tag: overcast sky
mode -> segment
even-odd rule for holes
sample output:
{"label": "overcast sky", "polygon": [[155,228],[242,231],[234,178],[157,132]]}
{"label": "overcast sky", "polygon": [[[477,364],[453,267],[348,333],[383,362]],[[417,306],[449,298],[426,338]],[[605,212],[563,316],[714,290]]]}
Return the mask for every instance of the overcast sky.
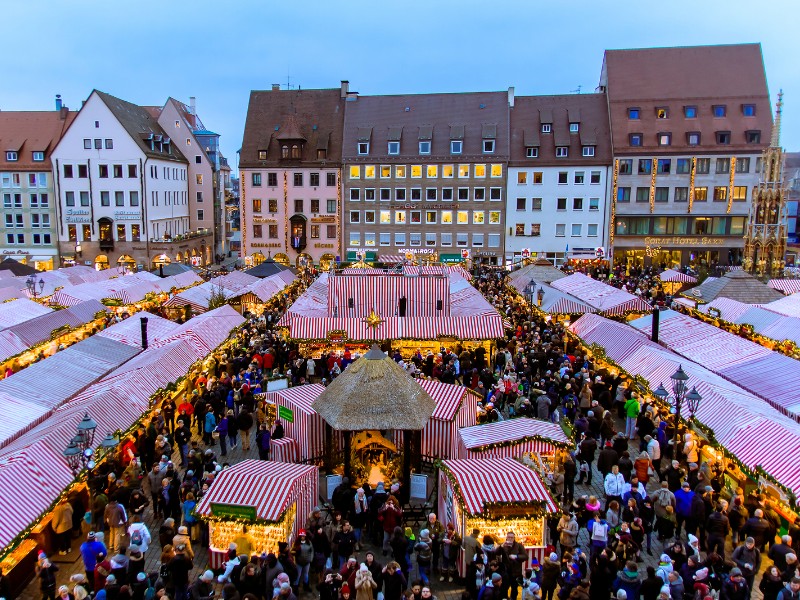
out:
{"label": "overcast sky", "polygon": [[96,88],[137,104],[162,105],[169,95],[188,103],[189,96],[196,96],[199,115],[207,127],[221,134],[222,151],[236,167],[236,150],[240,147],[250,89],[268,89],[273,82],[306,88],[338,87],[341,79],[349,79],[352,90],[368,94],[503,90],[513,84],[518,95],[569,93],[574,90],[593,91],[597,85],[604,49],[615,48],[753,42],[761,42],[773,105],[780,87],[786,94],[781,142],[789,150],[800,151],[800,63],[796,50],[800,4],[797,0],[688,0],[674,0],[652,3],[623,0],[535,0],[519,1],[427,0],[317,1],[297,0],[277,3],[273,1],[143,0],[126,2],[94,0],[8,0],[2,3],[3,45],[0,110],[51,110],[57,92],[73,110]]}

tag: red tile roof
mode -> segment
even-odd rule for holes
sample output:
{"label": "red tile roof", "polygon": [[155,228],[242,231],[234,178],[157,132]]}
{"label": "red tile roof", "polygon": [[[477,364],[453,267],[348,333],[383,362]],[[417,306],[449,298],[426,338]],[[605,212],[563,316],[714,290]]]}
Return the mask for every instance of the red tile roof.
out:
{"label": "red tile roof", "polygon": [[[47,171],[51,170],[50,154],[77,113],[64,110],[62,119],[62,111],[43,111],[39,112],[29,111],[0,111],[0,171]],[[15,149],[18,153],[18,161],[11,162],[7,161],[5,151]],[[34,162],[32,152],[45,152],[45,160]]]}

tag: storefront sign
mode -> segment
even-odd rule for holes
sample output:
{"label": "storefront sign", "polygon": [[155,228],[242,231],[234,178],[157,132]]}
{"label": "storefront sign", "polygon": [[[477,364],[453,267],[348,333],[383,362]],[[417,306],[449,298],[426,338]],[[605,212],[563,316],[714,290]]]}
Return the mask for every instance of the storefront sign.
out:
{"label": "storefront sign", "polygon": [[277,220],[273,218],[259,217],[254,217],[253,220],[254,223],[277,223]]}
{"label": "storefront sign", "polygon": [[30,254],[30,252],[28,252],[20,250],[3,250],[3,255],[19,255],[26,256]]}
{"label": "storefront sign", "polygon": [[334,244],[324,243],[317,243],[313,246],[316,248],[325,248],[330,249],[334,248]]}
{"label": "storefront sign", "polygon": [[288,422],[294,423],[294,417],[293,412],[290,408],[283,406],[278,406],[278,418],[283,419]]}
{"label": "storefront sign", "polygon": [[427,488],[428,476],[423,474],[412,474],[410,478],[410,497],[417,499],[427,499]]}
{"label": "storefront sign", "polygon": [[431,255],[435,254],[435,250],[431,248],[398,248],[398,254],[416,254]]}
{"label": "storefront sign", "polygon": [[726,242],[725,238],[719,237],[709,237],[705,236],[699,237],[689,237],[667,236],[665,237],[645,237],[643,242],[647,245],[654,246],[722,246]]}
{"label": "storefront sign", "polygon": [[333,491],[342,483],[342,475],[334,474],[336,475],[326,475],[326,493],[328,501],[332,501]]}
{"label": "storefront sign", "polygon": [[90,214],[90,210],[78,209],[67,209],[65,212],[65,221],[68,223],[88,223],[91,221]]}
{"label": "storefront sign", "polygon": [[479,251],[481,252],[477,252],[474,254],[478,257],[490,257],[497,256],[497,252],[485,251]]}
{"label": "storefront sign", "polygon": [[283,244],[279,243],[251,243],[250,246],[254,248],[281,248]]}
{"label": "storefront sign", "polygon": [[327,339],[332,342],[339,342],[343,341],[347,339],[347,331],[343,330],[332,330],[327,333]]}
{"label": "storefront sign", "polygon": [[210,506],[212,515],[220,518],[243,519],[253,520],[257,519],[256,506],[243,506],[227,504],[211,503]]}
{"label": "storefront sign", "polygon": [[319,217],[313,217],[311,220],[312,223],[333,223],[337,220],[335,216],[321,216]]}
{"label": "storefront sign", "polygon": [[114,220],[141,220],[141,213],[137,211],[114,211]]}

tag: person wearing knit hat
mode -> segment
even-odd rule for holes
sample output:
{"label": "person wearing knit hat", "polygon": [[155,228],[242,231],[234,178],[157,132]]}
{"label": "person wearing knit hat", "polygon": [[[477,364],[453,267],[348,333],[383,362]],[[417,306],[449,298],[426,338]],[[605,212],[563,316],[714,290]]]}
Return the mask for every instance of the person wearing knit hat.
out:
{"label": "person wearing knit hat", "polygon": [[346,600],[349,599],[351,591],[349,586],[346,582],[341,586],[340,593],[342,598]]}

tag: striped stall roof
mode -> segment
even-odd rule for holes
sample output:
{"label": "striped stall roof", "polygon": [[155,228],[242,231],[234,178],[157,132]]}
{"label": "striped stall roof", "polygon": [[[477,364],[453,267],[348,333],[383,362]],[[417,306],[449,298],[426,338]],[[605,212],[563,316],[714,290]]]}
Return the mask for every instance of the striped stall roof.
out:
{"label": "striped stall roof", "polygon": [[0,329],[4,329],[25,321],[35,318],[54,311],[51,308],[30,300],[23,298],[11,301],[0,304]]}
{"label": "striped stall roof", "polygon": [[[551,314],[581,314],[598,312],[593,307],[575,297],[552,286],[542,282],[536,282],[536,290],[542,289],[544,293],[542,297],[542,303],[539,307],[541,311]],[[512,277],[510,283],[518,292],[524,296],[526,287],[530,280],[522,277],[517,276],[516,278]]]}
{"label": "striped stall roof", "polygon": [[[407,301],[406,316],[446,316],[450,314],[450,298],[449,279],[445,277],[409,277],[401,274],[393,275],[368,275],[367,276],[355,275],[336,276],[331,279],[328,286],[328,298],[329,314],[344,317],[364,318],[373,311],[383,316],[393,316],[397,314],[399,299],[405,297]],[[437,302],[442,302],[441,311],[437,311]]]}
{"label": "striped stall roof", "polygon": [[29,349],[29,345],[12,332],[7,330],[2,330],[0,333],[0,360],[4,360],[10,357],[15,356],[24,352]]}
{"label": "striped stall roof", "polygon": [[555,288],[574,296],[579,300],[588,304],[600,312],[612,315],[618,315],[630,310],[640,310],[644,312],[649,311],[653,308],[640,298],[623,290],[617,288],[591,278],[581,273],[575,273],[566,277],[553,281],[550,285]]}
{"label": "striped stall roof", "polygon": [[[597,343],[604,346],[609,357],[631,375],[641,375],[652,389],[666,381],[680,365],[689,376],[690,385],[696,386],[703,399],[695,416],[700,423],[710,428],[718,442],[751,469],[760,467],[795,494],[800,494],[800,471],[797,467],[797,458],[800,454],[800,424],[783,414],[761,398],[704,367],[651,341],[643,335],[631,337],[633,327],[594,315],[585,315],[571,326],[572,331],[588,343]],[[626,339],[629,343],[606,343],[615,339]],[[661,338],[664,339],[664,325],[673,319],[661,323]],[[732,353],[718,348],[718,353]],[[583,320],[594,322],[588,327]]]}
{"label": "striped stall roof", "polygon": [[7,328],[8,331],[14,334],[28,346],[33,346],[43,341],[50,339],[52,331],[65,325],[73,327],[78,327],[94,320],[97,313],[103,311],[107,311],[106,307],[96,300],[89,300],[63,310],[51,312]]}
{"label": "striped stall roof", "polygon": [[726,321],[735,322],[745,313],[754,306],[736,300],[724,297],[718,297],[711,302],[706,304],[699,305],[696,310],[708,314],[709,309],[714,308],[720,311],[720,318]]}
{"label": "striped stall roof", "polygon": [[198,504],[196,510],[198,516],[213,517],[213,504],[222,504],[255,507],[257,519],[270,522],[278,522],[292,503],[297,501],[297,520],[302,523],[317,501],[318,476],[317,467],[269,461],[245,460],[221,472]]}
{"label": "striped stall roof", "polygon": [[296,277],[291,271],[287,270],[257,281],[249,285],[238,293],[241,295],[250,294],[254,295],[263,302],[266,302],[294,281]]}
{"label": "striped stall roof", "polygon": [[233,271],[233,272],[214,278],[209,281],[216,286],[219,286],[234,293],[239,293],[248,286],[257,282],[259,278],[241,271]]}
{"label": "striped stall roof", "polygon": [[[740,387],[756,395],[783,413],[800,422],[800,400],[796,392],[796,382],[800,381],[800,362],[697,319],[672,311],[662,311],[658,337],[661,343],[675,352],[706,367],[711,371]],[[647,334],[651,331],[652,322],[649,316],[631,322],[632,326]]]}
{"label": "striped stall roof", "polygon": [[544,503],[549,514],[557,512],[558,506],[541,480],[533,470],[510,458],[488,458],[486,459],[459,459],[442,461],[443,468],[449,477],[455,480],[461,493],[460,501],[468,514],[475,516],[483,515],[492,504],[514,502],[529,502]]}
{"label": "striped stall roof", "polygon": [[164,305],[166,307],[182,307],[189,304],[195,314],[200,314],[207,311],[212,294],[220,290],[227,300],[237,294],[225,288],[218,288],[218,284],[213,280],[205,283],[198,286],[192,287],[177,294],[168,300]]}
{"label": "striped stall roof", "polygon": [[697,283],[697,279],[692,276],[673,269],[668,269],[659,274],[659,279],[664,282],[693,283]]}
{"label": "striped stall roof", "polygon": [[800,293],[796,293],[775,301],[762,305],[762,307],[774,312],[788,316],[796,317],[800,317]]}
{"label": "striped stall roof", "polygon": [[[516,442],[515,454],[518,456],[524,452],[542,452],[553,453],[556,446],[573,446],[572,442],[558,424],[531,418],[517,418],[474,426],[459,430],[460,443],[465,450],[493,452],[502,448],[490,449],[485,447],[496,444],[505,444]],[[497,456],[505,456],[499,452]],[[533,440],[534,437],[543,439]],[[467,458],[466,454],[460,458]]]}
{"label": "striped stall roof", "polygon": [[290,337],[294,339],[326,339],[330,331],[347,331],[347,339],[355,340],[416,339],[430,339],[438,337],[454,337],[464,340],[477,340],[502,338],[504,334],[502,319],[496,311],[495,314],[475,317],[408,317],[404,318],[389,317],[376,327],[369,326],[364,319],[348,318],[324,318],[301,316],[296,314],[279,324],[284,325],[289,321]]}
{"label": "striped stall roof", "polygon": [[230,305],[225,305],[216,309],[196,316],[178,327],[153,344],[154,349],[179,339],[187,341],[194,347],[198,358],[202,357],[209,353],[229,337],[232,330],[245,322],[244,318],[234,309]]}
{"label": "striped stall roof", "polygon": [[141,319],[146,316],[148,320],[147,328],[148,342],[152,344],[157,342],[180,327],[177,323],[154,314],[142,311],[97,333],[95,337],[111,339],[129,346],[141,347]]}
{"label": "striped stall roof", "polygon": [[768,281],[768,286],[778,290],[788,295],[798,293],[800,293],[800,279],[772,279]]}
{"label": "striped stall roof", "polygon": [[294,418],[292,422],[284,420],[285,436],[297,441],[299,460],[304,461],[317,458],[324,454],[325,444],[325,422],[312,407],[312,402],[326,389],[318,384],[308,384],[271,392],[265,392],[264,397],[267,402],[283,407],[292,411]]}

